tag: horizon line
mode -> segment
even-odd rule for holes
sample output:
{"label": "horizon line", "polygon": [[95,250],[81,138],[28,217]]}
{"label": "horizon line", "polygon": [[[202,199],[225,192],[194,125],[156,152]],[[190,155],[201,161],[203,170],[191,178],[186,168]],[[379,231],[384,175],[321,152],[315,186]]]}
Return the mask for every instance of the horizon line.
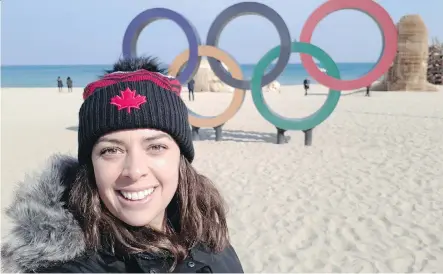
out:
{"label": "horizon line", "polygon": [[[1,64],[0,68],[1,67],[15,67],[26,66],[30,67],[35,66],[84,66],[113,66],[113,63],[109,64]],[[344,61],[342,62],[338,62],[336,63],[347,64],[362,64],[362,63],[366,64],[377,63],[375,62],[364,61],[348,62]],[[238,63],[241,65],[256,65],[253,63]],[[290,65],[298,64],[302,64],[301,62],[298,62],[294,63],[287,63]],[[321,63],[317,62],[315,63],[318,65]]]}

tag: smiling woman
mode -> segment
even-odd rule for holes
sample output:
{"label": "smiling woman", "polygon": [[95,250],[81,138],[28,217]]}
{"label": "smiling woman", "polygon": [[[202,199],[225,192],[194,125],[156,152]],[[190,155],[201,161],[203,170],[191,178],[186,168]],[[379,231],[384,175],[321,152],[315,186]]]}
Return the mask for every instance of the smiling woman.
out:
{"label": "smiling woman", "polygon": [[128,224],[135,226],[149,226],[160,231],[165,227],[165,214],[164,210],[172,199],[177,189],[179,178],[180,150],[175,142],[169,135],[150,129],[140,129],[127,132],[123,131],[111,133],[99,139],[92,152],[92,160],[97,188],[102,201],[113,215]]}
{"label": "smiling woman", "polygon": [[243,272],[241,264],[229,241],[224,202],[220,194],[211,181],[196,171],[191,164],[194,158],[194,151],[186,106],[182,100],[175,79],[163,75],[155,70],[155,66],[146,66],[155,71],[141,69],[131,72],[111,72],[85,88],[84,101],[79,111],[78,150],[78,160],[65,156],[55,156],[49,168],[31,182],[23,182],[17,193],[17,198],[6,212],[15,224],[11,234],[2,242],[2,272],[169,272]]}

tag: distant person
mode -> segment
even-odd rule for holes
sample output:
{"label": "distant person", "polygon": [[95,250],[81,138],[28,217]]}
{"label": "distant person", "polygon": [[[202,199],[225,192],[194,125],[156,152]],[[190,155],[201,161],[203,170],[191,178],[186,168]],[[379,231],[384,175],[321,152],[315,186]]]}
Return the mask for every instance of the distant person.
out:
{"label": "distant person", "polygon": [[72,80],[70,77],[67,77],[66,84],[67,82],[68,92],[72,92],[73,81]]}
{"label": "distant person", "polygon": [[371,85],[368,85],[366,88],[366,92],[365,96],[370,97],[370,91]]}
{"label": "distant person", "polygon": [[308,79],[304,79],[303,83],[305,91],[305,96],[307,96],[307,93],[309,89],[309,81]]}
{"label": "distant person", "polygon": [[[194,95],[194,89],[195,83],[194,79],[191,79],[188,83],[188,89],[189,97],[189,101],[195,101],[193,100],[195,100]],[[192,100],[191,100],[191,96],[192,96]]]}
{"label": "distant person", "polygon": [[57,79],[57,85],[60,93],[61,91],[62,93],[63,83],[61,77],[59,76]]}

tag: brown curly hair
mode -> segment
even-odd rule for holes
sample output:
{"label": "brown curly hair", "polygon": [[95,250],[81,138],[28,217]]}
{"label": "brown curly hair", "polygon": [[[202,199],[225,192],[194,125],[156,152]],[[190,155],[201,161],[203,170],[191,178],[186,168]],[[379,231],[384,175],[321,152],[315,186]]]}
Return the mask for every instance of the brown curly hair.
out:
{"label": "brown curly hair", "polygon": [[69,192],[68,207],[80,223],[85,235],[85,240],[88,246],[88,250],[97,251],[109,244],[115,251],[125,254],[144,252],[163,256],[167,254],[174,258],[170,271],[173,271],[177,264],[184,260],[188,255],[188,250],[194,247],[198,244],[202,244],[214,252],[222,251],[229,243],[225,203],[219,192],[210,180],[196,171],[185,157],[181,156],[179,168],[179,180],[177,190],[167,209],[168,220],[165,232],[160,232],[148,227],[133,227],[126,224],[114,216],[110,212],[101,201],[91,166],[87,165],[80,167],[75,180]]}

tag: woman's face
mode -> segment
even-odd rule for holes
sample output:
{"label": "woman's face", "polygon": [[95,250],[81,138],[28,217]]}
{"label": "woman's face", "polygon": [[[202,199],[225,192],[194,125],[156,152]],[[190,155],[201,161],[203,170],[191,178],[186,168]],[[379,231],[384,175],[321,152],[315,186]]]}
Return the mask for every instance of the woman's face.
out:
{"label": "woman's face", "polygon": [[148,225],[159,230],[163,229],[163,223],[165,215],[165,210],[177,190],[179,174],[180,151],[175,141],[167,134],[161,131],[146,129],[137,129],[114,132],[106,135],[99,139],[92,150],[92,160],[96,182],[101,200],[112,214],[130,226],[144,226]]}

